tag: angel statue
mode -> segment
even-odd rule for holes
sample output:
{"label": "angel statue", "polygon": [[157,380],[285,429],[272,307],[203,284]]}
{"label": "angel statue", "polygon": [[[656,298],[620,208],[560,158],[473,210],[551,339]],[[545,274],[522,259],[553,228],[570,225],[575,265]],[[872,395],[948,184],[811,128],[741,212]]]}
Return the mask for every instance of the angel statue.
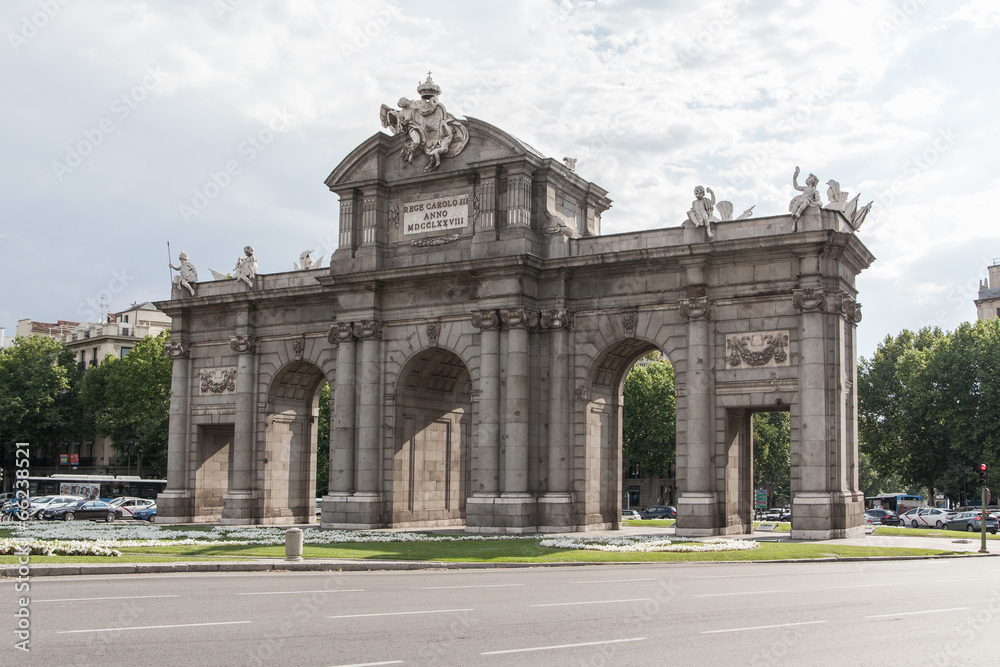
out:
{"label": "angel statue", "polygon": [[234,279],[241,280],[246,283],[249,288],[254,289],[253,281],[257,274],[257,261],[252,247],[248,245],[244,249],[244,256],[237,259],[233,274]]}
{"label": "angel statue", "polygon": [[819,208],[822,204],[819,192],[817,188],[819,181],[815,175],[810,173],[806,179],[804,187],[798,185],[797,178],[800,173],[800,168],[796,166],[793,176],[793,187],[803,193],[796,196],[790,201],[789,210],[792,215],[793,225],[792,232],[797,231],[797,226],[798,220],[810,205]]}
{"label": "angel statue", "polygon": [[320,268],[323,260],[323,255],[318,260],[314,260],[310,257],[313,250],[307,250],[300,253],[299,262],[293,262],[294,270],[308,270],[314,268]]}
{"label": "angel statue", "polygon": [[179,255],[180,266],[175,266],[171,263],[168,264],[170,268],[179,272],[179,274],[173,277],[172,282],[174,287],[186,289],[191,296],[195,296],[195,291],[192,284],[198,281],[197,271],[193,264],[189,261],[189,257],[186,252],[182,251]]}
{"label": "angel statue", "polygon": [[[719,220],[713,214],[715,209],[716,201],[714,192],[710,189],[699,185],[694,188],[694,194],[696,198],[692,203],[691,208],[687,214],[689,220],[696,226],[705,226],[708,238],[713,237],[713,233],[711,223]],[[706,192],[710,195],[710,199],[705,198]]]}
{"label": "angel statue", "polygon": [[431,78],[429,71],[427,79],[416,88],[422,99],[413,101],[403,97],[398,100],[399,109],[393,109],[385,104],[381,105],[380,116],[382,126],[391,130],[392,134],[406,134],[408,138],[400,154],[404,167],[409,166],[420,149],[429,157],[424,172],[433,171],[440,166],[442,157],[454,157],[462,151],[468,142],[469,136],[467,127],[452,116],[438,100],[441,89]]}

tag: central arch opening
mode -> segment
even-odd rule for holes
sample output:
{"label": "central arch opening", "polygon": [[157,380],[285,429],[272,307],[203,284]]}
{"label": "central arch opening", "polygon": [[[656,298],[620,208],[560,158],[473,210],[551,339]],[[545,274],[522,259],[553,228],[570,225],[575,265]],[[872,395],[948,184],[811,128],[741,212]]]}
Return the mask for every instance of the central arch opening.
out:
{"label": "central arch opening", "polygon": [[[630,339],[619,342],[604,351],[594,368],[587,414],[588,449],[600,452],[599,490],[588,483],[588,523],[614,528],[620,526],[623,508],[639,509],[663,506],[676,499],[676,484],[673,478],[676,449],[676,409],[673,368],[663,351],[648,341]],[[631,383],[626,379],[638,363],[639,369]],[[650,371],[651,364],[659,364]],[[625,395],[627,385],[630,395]]]}
{"label": "central arch opening", "polygon": [[470,441],[472,405],[471,379],[469,371],[457,355],[441,348],[431,348],[418,354],[406,364],[400,376],[396,397],[396,434],[391,467],[391,526],[464,526],[466,502],[471,482]]}

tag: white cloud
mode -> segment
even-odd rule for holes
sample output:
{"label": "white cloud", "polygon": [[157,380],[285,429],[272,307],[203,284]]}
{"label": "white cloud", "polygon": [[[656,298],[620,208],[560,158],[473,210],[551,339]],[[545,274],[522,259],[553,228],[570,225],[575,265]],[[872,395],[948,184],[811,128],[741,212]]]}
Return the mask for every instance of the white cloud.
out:
{"label": "white cloud", "polygon": [[[898,291],[941,248],[967,248],[970,237],[1000,256],[1000,241],[984,208],[1000,194],[984,146],[996,145],[995,99],[986,55],[993,47],[986,32],[998,21],[990,3],[971,1],[959,7],[874,0],[831,3],[719,2],[681,3],[515,0],[505,3],[431,2],[243,2],[220,17],[212,3],[130,3],[96,0],[68,4],[32,39],[0,60],[7,92],[0,104],[0,122],[17,131],[0,134],[0,200],[7,217],[0,259],[11,275],[34,275],[43,263],[46,276],[0,302],[0,324],[11,327],[18,318],[71,319],[78,303],[97,290],[120,258],[137,274],[128,301],[166,297],[163,241],[185,248],[200,267],[229,268],[244,243],[256,244],[263,272],[285,271],[300,251],[336,236],[336,198],[321,185],[326,175],[355,146],[379,129],[378,106],[415,93],[416,83],[432,69],[449,111],[490,121],[552,157],[577,156],[579,174],[608,189],[615,203],[604,219],[605,234],[680,224],[695,184],[705,184],[740,210],[756,203],[760,215],[786,212],[794,165],[885,203],[895,182],[903,190],[873,212],[860,236],[879,259],[860,281],[866,306],[899,301]],[[141,80],[150,65],[162,68],[165,80],[60,184],[50,167]],[[241,159],[242,173],[188,225],[179,218],[178,207],[231,159]],[[296,121],[248,162],[238,146],[283,109]],[[862,348],[910,323],[865,316]],[[27,1],[6,3],[0,21],[12,31],[37,6]],[[941,287],[967,282],[967,267],[951,258],[937,268]],[[921,167],[913,166],[948,127],[962,137]]]}

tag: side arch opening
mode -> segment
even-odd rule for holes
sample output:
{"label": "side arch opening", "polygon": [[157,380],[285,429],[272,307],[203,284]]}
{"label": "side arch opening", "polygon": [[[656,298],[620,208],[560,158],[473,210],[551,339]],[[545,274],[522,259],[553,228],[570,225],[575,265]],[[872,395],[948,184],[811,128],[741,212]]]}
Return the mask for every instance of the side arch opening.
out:
{"label": "side arch opening", "polygon": [[320,389],[327,382],[321,370],[310,362],[296,361],[282,368],[273,379],[269,388],[265,426],[261,496],[261,521],[266,524],[315,523],[316,505],[316,475],[319,405]]}

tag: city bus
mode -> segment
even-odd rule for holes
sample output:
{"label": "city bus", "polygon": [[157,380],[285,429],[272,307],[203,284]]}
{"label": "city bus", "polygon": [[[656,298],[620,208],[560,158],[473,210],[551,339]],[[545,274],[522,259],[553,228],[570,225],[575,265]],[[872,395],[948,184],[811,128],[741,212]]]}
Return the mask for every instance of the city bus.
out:
{"label": "city bus", "polygon": [[865,502],[866,509],[880,508],[892,511],[898,515],[902,514],[911,509],[917,508],[922,506],[922,496],[894,493],[888,494],[880,494],[874,497],[866,497]]}
{"label": "city bus", "polygon": [[152,499],[165,490],[167,481],[162,479],[146,479],[133,475],[88,475],[54,474],[48,477],[28,477],[30,497],[36,497],[46,495],[78,495],[93,499],[108,499],[121,496],[127,496]]}

